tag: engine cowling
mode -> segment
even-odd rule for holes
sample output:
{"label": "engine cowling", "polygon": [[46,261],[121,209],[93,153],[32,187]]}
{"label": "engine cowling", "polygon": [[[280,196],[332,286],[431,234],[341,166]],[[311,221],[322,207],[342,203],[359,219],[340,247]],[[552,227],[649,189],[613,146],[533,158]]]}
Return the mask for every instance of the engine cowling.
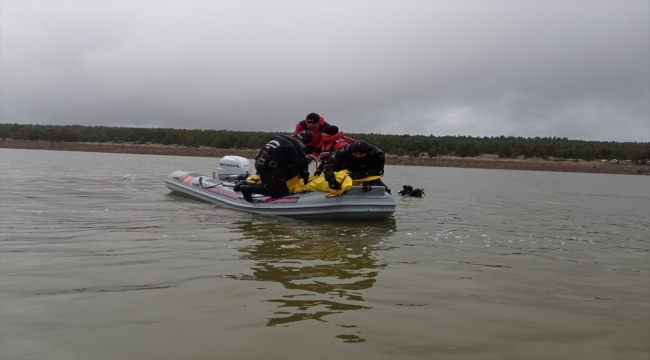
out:
{"label": "engine cowling", "polygon": [[228,180],[232,181],[236,180],[241,175],[247,176],[250,172],[250,161],[244,157],[238,156],[225,156],[219,160],[218,175],[219,180],[228,181]]}

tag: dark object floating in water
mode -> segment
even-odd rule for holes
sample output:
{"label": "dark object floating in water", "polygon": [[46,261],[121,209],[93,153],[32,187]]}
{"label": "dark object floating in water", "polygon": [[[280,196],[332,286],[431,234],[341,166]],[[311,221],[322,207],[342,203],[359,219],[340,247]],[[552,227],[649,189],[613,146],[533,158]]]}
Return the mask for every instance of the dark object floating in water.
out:
{"label": "dark object floating in water", "polygon": [[398,191],[398,194],[402,196],[408,196],[421,198],[426,196],[426,195],[423,188],[415,188],[415,190],[412,186],[408,185],[403,185],[403,186],[402,190]]}

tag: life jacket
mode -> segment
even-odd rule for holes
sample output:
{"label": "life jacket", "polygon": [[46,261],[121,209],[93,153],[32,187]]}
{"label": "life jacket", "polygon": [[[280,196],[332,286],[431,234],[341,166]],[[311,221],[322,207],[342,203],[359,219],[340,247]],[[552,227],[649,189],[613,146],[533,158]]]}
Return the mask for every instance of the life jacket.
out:
{"label": "life jacket", "polygon": [[[322,130],[326,127],[331,125],[325,121],[323,117],[320,117],[319,123],[318,125],[318,129],[314,131],[310,130],[314,136],[311,142],[305,145],[308,147],[315,148],[321,143],[322,137]],[[296,135],[305,130],[309,130],[306,120],[301,120],[303,121],[299,121],[295,128],[294,133]]]}
{"label": "life jacket", "polygon": [[344,133],[340,131],[340,132],[327,138],[323,137],[322,142],[320,148],[320,152],[321,160],[323,161],[328,159],[331,153],[336,151],[342,148],[348,144],[354,142],[355,140],[344,135]]}

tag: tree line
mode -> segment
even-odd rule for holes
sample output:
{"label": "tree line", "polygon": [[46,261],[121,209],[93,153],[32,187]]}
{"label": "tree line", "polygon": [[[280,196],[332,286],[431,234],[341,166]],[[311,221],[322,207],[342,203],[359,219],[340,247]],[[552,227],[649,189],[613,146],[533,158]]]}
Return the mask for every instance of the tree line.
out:
{"label": "tree line", "polygon": [[[468,157],[484,154],[493,154],[503,158],[532,157],[548,159],[548,157],[585,160],[606,159],[631,160],[644,163],[650,158],[650,143],[636,142],[595,141],[571,140],[565,137],[539,137],[529,138],[509,136],[489,137],[455,136],[364,134],[348,133],[347,135],[358,140],[364,140],[379,146],[388,154],[431,157],[449,155]],[[148,143],[192,147],[204,146],[225,149],[259,149],[273,136],[286,133],[281,132],[232,131],[228,130],[196,130],[165,128],[108,127],[102,126],[11,124],[0,124],[0,139],[41,140],[59,142],[135,143],[144,144]]]}

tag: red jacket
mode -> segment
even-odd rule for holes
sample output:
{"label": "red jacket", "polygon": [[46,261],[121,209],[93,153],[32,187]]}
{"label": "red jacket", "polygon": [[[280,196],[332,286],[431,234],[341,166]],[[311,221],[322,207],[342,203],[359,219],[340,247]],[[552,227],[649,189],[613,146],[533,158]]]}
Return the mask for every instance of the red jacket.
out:
{"label": "red jacket", "polygon": [[[318,148],[322,138],[322,132],[323,128],[330,125],[330,124],[325,121],[323,117],[320,117],[317,131],[311,131],[313,134],[313,140],[309,143],[305,145],[312,148]],[[301,120],[303,121],[298,122],[295,128],[294,133],[296,135],[305,130],[308,130],[306,120]],[[318,153],[315,154],[318,155]]]}
{"label": "red jacket", "polygon": [[343,131],[339,131],[338,133],[327,138],[323,137],[318,147],[321,150],[317,151],[321,154],[321,160],[326,160],[332,152],[336,151],[348,144],[354,142],[355,140],[344,135]]}

